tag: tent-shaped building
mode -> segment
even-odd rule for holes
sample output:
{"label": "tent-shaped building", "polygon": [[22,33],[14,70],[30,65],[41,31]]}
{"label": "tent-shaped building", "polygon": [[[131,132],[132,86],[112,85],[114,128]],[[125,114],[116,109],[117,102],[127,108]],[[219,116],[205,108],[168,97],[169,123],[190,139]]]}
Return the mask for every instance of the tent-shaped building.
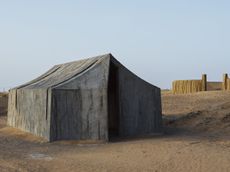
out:
{"label": "tent-shaped building", "polygon": [[129,137],[158,133],[162,132],[162,125],[161,102],[160,89],[142,80],[127,69],[121,64],[110,54],[105,55],[99,56],[87,59],[55,66],[47,72],[38,78],[30,82],[16,88],[10,90],[9,96],[8,125],[34,134],[45,138],[49,141],[62,140],[99,140],[108,141],[112,136]]}

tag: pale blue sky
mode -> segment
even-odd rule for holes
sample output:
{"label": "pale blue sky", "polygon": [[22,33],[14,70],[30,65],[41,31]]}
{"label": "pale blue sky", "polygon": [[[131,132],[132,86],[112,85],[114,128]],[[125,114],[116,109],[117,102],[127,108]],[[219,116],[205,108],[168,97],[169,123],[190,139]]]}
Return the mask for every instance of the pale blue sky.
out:
{"label": "pale blue sky", "polygon": [[26,0],[0,0],[0,89],[13,87],[35,78],[56,64],[111,52],[116,58],[136,74],[149,82],[162,88],[170,88],[172,80],[179,79],[187,79],[200,78],[201,73],[207,73],[210,80],[221,80],[224,72],[230,73],[230,1],[226,0],[123,0]]}

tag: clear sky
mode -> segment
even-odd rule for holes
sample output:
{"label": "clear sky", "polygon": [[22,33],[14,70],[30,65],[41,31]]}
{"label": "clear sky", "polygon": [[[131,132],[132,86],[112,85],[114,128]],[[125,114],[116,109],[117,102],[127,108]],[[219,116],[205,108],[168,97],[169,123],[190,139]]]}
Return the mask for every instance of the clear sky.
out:
{"label": "clear sky", "polygon": [[71,61],[107,53],[111,53],[121,62],[136,74],[149,82],[162,88],[170,88],[172,80],[179,79],[187,79],[200,78],[202,73],[207,73],[209,80],[222,80],[222,73],[230,73],[230,0],[224,0],[110,0],[4,0],[0,0],[0,90],[16,86],[32,79],[43,73],[55,64]]}

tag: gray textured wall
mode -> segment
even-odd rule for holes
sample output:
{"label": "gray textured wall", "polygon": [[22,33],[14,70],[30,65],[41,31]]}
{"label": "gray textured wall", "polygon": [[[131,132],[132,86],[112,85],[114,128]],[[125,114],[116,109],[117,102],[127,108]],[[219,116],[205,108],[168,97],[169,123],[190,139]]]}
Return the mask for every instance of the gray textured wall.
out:
{"label": "gray textured wall", "polygon": [[49,100],[47,99],[49,96],[49,94],[46,89],[13,89],[15,90],[10,90],[9,97],[8,116],[7,123],[11,126],[34,134],[38,136],[45,137],[43,138],[49,139],[49,130],[50,118],[49,111],[50,113],[49,104],[48,106]]}
{"label": "gray textured wall", "polygon": [[120,136],[124,137],[127,136],[138,136],[157,133],[162,133],[162,120],[161,97],[161,93],[160,89],[144,81],[132,73],[124,67],[119,67],[119,91],[120,113]]}
{"label": "gray textured wall", "polygon": [[107,58],[98,61],[94,66],[87,71],[73,79],[60,85],[53,89],[52,113],[51,132],[51,140],[72,139],[95,140],[108,140],[108,129],[107,112],[107,84],[108,80],[109,58]]}

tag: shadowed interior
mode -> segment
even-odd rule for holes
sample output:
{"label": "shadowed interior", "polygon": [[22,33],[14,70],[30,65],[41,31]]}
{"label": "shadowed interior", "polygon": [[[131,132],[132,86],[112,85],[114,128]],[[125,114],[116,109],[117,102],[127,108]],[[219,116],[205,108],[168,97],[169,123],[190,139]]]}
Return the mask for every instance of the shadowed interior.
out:
{"label": "shadowed interior", "polygon": [[118,74],[118,69],[111,61],[110,63],[109,79],[108,90],[108,113],[109,139],[120,136],[119,135],[119,93]]}

